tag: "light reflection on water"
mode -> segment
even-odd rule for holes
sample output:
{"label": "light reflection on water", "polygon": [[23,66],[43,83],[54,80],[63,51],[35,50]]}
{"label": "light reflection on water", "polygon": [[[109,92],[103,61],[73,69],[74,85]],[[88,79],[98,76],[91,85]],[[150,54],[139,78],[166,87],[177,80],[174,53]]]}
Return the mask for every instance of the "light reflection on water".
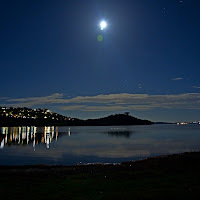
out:
{"label": "light reflection on water", "polygon": [[[56,141],[58,137],[58,127],[51,126],[47,127],[40,127],[30,126],[32,127],[26,126],[28,127],[24,126],[22,127],[1,127],[0,130],[0,149],[2,149],[6,146],[5,145],[9,146],[16,145],[31,145],[31,143],[35,152],[36,143],[37,144],[42,143],[46,144],[46,148],[48,149],[50,148],[50,144],[54,138]],[[70,127],[68,133],[70,136]]]}
{"label": "light reflection on water", "polygon": [[175,125],[152,125],[148,126],[120,126],[116,127],[112,126],[102,127],[34,127],[0,127],[0,165],[42,164],[53,164],[70,165],[79,163],[108,162],[120,162],[140,159],[151,156],[169,154],[190,151],[196,151],[200,149],[200,125],[183,125],[179,126]]}

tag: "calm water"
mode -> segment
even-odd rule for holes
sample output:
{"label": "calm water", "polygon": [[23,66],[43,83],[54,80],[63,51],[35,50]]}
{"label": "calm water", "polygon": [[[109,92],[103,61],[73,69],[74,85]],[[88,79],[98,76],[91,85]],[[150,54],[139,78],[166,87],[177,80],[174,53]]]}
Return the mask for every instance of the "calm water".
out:
{"label": "calm water", "polygon": [[152,125],[148,126],[126,126],[92,127],[10,127],[0,127],[0,165],[13,165],[46,164],[71,165],[81,163],[96,163],[100,162],[107,163],[116,163],[126,161],[135,160],[148,157],[153,156],[200,150],[200,125]]}

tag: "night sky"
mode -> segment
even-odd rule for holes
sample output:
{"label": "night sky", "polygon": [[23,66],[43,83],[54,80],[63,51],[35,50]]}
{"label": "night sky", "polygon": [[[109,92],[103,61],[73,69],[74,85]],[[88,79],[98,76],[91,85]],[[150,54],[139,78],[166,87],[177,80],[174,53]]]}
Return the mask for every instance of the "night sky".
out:
{"label": "night sky", "polygon": [[[200,0],[82,0],[0,0],[0,67],[1,71],[0,86],[0,105],[5,106],[39,108],[48,108],[52,111],[68,116],[82,118],[95,118],[128,111],[135,117],[157,121],[166,121],[170,122],[183,121],[193,121],[200,120]],[[102,31],[99,26],[101,20],[107,21],[107,27]],[[98,35],[104,40],[98,42]]]}

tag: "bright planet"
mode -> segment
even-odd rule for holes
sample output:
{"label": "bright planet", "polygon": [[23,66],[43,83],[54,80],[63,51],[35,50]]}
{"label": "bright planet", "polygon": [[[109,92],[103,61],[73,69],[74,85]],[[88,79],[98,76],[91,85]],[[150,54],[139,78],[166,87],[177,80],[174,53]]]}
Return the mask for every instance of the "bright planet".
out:
{"label": "bright planet", "polygon": [[103,30],[107,27],[107,23],[105,21],[101,21],[100,23],[100,27],[102,31]]}

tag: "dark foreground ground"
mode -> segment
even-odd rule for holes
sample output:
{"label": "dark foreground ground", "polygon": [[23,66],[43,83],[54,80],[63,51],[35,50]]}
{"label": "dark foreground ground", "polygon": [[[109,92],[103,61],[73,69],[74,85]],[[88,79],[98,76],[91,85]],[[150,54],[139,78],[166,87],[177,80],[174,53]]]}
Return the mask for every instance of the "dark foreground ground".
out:
{"label": "dark foreground ground", "polygon": [[68,167],[60,166],[28,166],[12,167],[0,166],[0,199],[26,199],[30,200],[43,199],[63,199],[88,200],[92,199],[96,200],[101,199],[157,199],[200,199],[200,152],[195,152],[193,153],[187,153],[162,157],[151,158],[144,160],[135,162],[123,163],[120,165],[102,165],[72,166]]}

